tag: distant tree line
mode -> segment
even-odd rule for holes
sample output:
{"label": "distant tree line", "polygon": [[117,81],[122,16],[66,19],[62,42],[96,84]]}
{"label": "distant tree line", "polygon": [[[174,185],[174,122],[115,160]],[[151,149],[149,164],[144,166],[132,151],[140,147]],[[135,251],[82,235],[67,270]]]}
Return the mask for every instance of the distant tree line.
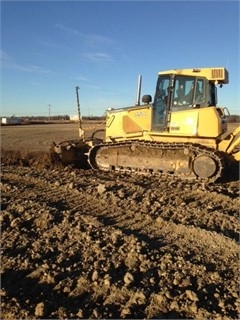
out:
{"label": "distant tree line", "polygon": [[[49,117],[45,116],[23,116],[21,117],[23,120],[36,121],[48,121],[49,119]],[[56,116],[51,116],[50,119],[53,120],[70,120],[70,119],[69,115],[58,115]]]}
{"label": "distant tree line", "polygon": [[230,115],[228,119],[228,122],[231,123],[240,123],[240,115]]}
{"label": "distant tree line", "polygon": [[105,116],[83,116],[82,119],[85,120],[104,120],[105,118]]}
{"label": "distant tree line", "polygon": [[[54,115],[56,116],[51,116],[50,118],[47,116],[25,116],[21,117],[22,120],[29,121],[50,121],[48,120],[55,121],[68,121],[70,120],[70,116],[68,115]],[[103,116],[82,116],[82,120],[102,120],[106,118]]]}

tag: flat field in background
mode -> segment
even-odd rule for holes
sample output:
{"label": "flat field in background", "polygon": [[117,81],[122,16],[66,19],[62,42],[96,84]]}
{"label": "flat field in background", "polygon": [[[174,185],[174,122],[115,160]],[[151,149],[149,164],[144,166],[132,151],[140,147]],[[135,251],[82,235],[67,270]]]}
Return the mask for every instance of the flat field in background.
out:
{"label": "flat field in background", "polygon": [[[17,150],[22,149],[32,151],[47,151],[50,147],[53,141],[57,143],[67,140],[74,140],[79,138],[79,124],[75,123],[63,124],[47,124],[21,125],[1,126],[1,147],[5,149],[13,150]],[[91,121],[83,123],[83,127],[86,131],[86,136],[90,135],[95,130],[100,129],[104,129],[104,124],[98,121],[96,122]]]}

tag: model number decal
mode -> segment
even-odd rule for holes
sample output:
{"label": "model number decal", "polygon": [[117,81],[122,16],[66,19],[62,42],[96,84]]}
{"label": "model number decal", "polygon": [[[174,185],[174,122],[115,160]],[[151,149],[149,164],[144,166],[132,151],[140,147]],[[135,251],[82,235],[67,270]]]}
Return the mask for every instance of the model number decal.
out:
{"label": "model number decal", "polygon": [[138,111],[140,112],[137,112],[135,113],[135,117],[142,117],[146,116],[146,112]]}

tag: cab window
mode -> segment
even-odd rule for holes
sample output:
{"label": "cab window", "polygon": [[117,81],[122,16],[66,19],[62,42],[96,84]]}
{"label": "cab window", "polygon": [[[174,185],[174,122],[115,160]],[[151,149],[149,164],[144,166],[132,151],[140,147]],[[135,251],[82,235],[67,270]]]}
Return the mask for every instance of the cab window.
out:
{"label": "cab window", "polygon": [[190,76],[175,76],[175,81],[173,99],[173,111],[189,109],[187,108],[192,107],[195,105],[200,105],[205,102],[205,79],[192,77]]}
{"label": "cab window", "polygon": [[217,90],[215,85],[211,83],[210,85],[209,83],[209,100],[208,102],[209,106],[216,106],[217,104]]}

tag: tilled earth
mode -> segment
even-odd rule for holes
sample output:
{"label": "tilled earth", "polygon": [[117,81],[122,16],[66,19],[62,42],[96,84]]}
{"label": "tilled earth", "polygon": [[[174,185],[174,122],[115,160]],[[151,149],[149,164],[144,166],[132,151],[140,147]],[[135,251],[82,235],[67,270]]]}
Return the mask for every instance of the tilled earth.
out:
{"label": "tilled earth", "polygon": [[239,319],[239,289],[238,285],[239,253],[239,181],[232,181],[210,184],[177,179],[173,177],[119,174],[52,165],[47,154],[32,155],[14,163],[13,158],[18,159],[20,154],[3,152],[2,156],[1,175],[1,243],[1,319],[58,319],[99,318],[218,319]]}

